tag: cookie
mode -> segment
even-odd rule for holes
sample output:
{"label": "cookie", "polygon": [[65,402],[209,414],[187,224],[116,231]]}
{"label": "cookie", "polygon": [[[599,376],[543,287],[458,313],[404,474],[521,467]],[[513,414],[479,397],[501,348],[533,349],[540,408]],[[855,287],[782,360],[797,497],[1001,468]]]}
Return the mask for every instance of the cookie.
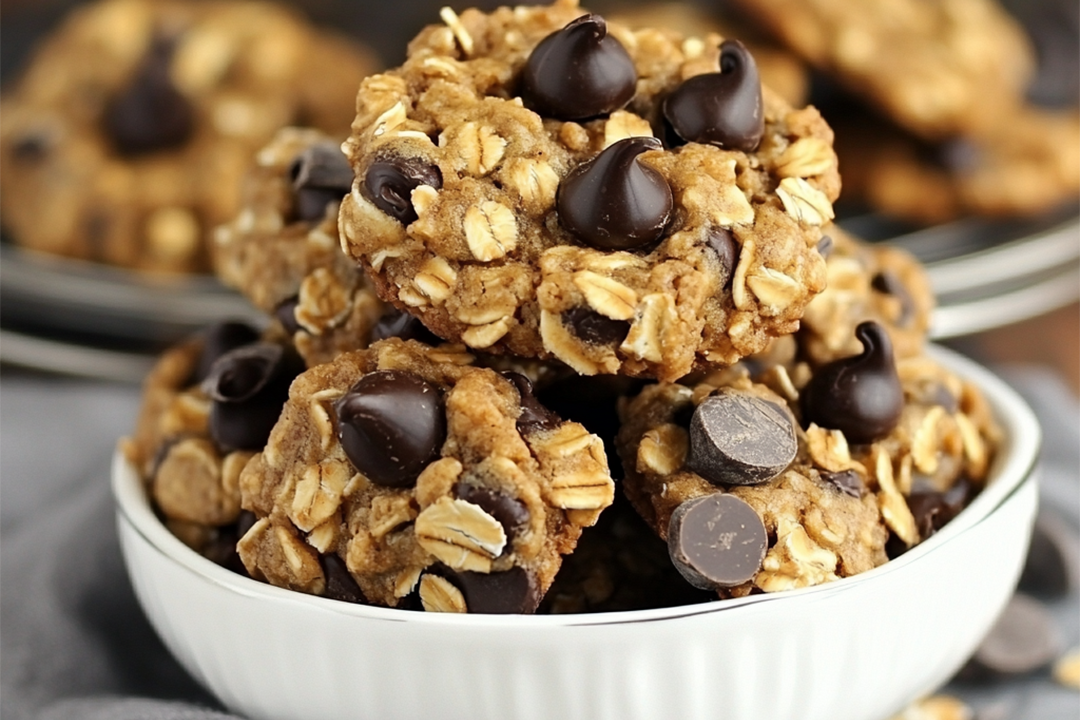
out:
{"label": "cookie", "polygon": [[153,271],[192,272],[209,270],[208,236],[211,228],[231,218],[239,208],[240,179],[254,154],[282,126],[299,123],[338,133],[347,132],[359,79],[377,67],[367,52],[343,38],[315,29],[290,9],[263,2],[153,0],[105,0],[77,9],[35,53],[18,84],[3,100],[4,125],[0,131],[4,223],[16,242],[38,251]]}
{"label": "cookie", "polygon": [[715,11],[711,12],[700,6],[687,2],[665,2],[625,7],[609,17],[610,21],[633,29],[646,28],[673,31],[682,37],[685,53],[704,41],[700,39],[709,34],[738,39],[743,42],[754,57],[763,83],[777,93],[791,106],[806,105],[810,87],[809,72],[805,64],[791,53],[765,37],[756,28],[727,17],[721,18]]}
{"label": "cookie", "polygon": [[275,418],[286,400],[289,382],[304,368],[294,351],[281,343],[261,340],[259,332],[246,324],[227,322],[212,327],[200,335],[165,352],[144,381],[142,404],[134,433],[120,444],[124,453],[145,482],[152,502],[170,530],[193,549],[232,569],[244,570],[234,552],[235,542],[254,518],[240,509],[239,472],[256,451],[263,447]]}
{"label": "cookie", "polygon": [[887,4],[871,0],[736,0],[736,6],[817,69],[844,85],[852,94],[873,105],[905,129],[928,140],[939,140],[970,132],[992,121],[996,116],[1020,104],[1035,69],[1034,51],[1022,27],[992,0],[896,0]]}
{"label": "cookie", "polygon": [[[242,205],[234,220],[215,229],[212,247],[215,273],[226,284],[237,289],[259,309],[276,318],[309,365],[330,361],[339,353],[366,347],[383,314],[393,309],[381,303],[364,274],[341,250],[336,220],[341,198],[350,191],[353,175],[337,141],[317,130],[285,127],[258,154],[244,181]],[[394,311],[377,331],[385,337],[399,333],[387,332],[386,323],[409,322]]]}
{"label": "cookie", "polygon": [[352,135],[344,147],[357,175],[353,190],[342,204],[340,221],[345,249],[368,269],[382,298],[417,316],[439,336],[480,350],[537,358],[556,358],[582,374],[617,374],[674,380],[702,363],[732,363],[763,348],[770,338],[794,331],[807,302],[824,287],[825,267],[816,247],[840,188],[830,130],[814,108],[795,110],[758,82],[754,59],[739,42],[714,39],[687,48],[671,32],[629,29],[585,13],[571,0],[544,7],[442,13],[446,25],[427,27],[411,42],[406,64],[362,83]]}
{"label": "cookie", "polygon": [[858,352],[861,347],[854,333],[857,324],[867,320],[875,321],[888,331],[897,359],[922,355],[926,344],[935,300],[928,276],[919,261],[903,249],[882,244],[867,244],[848,234],[836,224],[825,229],[828,238],[821,250],[827,260],[827,288],[812,300],[806,309],[797,333],[789,342],[797,344],[803,358],[816,366]]}
{"label": "cookie", "polygon": [[623,487],[635,508],[668,544],[672,560],[689,582],[727,597],[816,585],[869,570],[886,562],[889,556],[925,540],[959,512],[984,483],[999,434],[984,399],[974,387],[924,355],[894,361],[887,332],[871,320],[856,328],[864,351],[814,369],[798,362],[791,372],[779,364],[754,377],[727,370],[692,387],[684,384],[653,384],[623,405],[618,445],[626,473]]}
{"label": "cookie", "polygon": [[250,575],[276,585],[318,595],[334,595],[330,566],[345,570],[365,602],[392,607],[420,606],[427,611],[470,612],[532,612],[553,580],[562,555],[572,551],[583,527],[594,524],[615,493],[601,441],[575,422],[564,422],[537,402],[525,377],[474,366],[471,355],[393,338],[306,371],[292,384],[289,398],[264,450],[251,460],[240,475],[242,505],[259,519],[240,540],[237,549]]}

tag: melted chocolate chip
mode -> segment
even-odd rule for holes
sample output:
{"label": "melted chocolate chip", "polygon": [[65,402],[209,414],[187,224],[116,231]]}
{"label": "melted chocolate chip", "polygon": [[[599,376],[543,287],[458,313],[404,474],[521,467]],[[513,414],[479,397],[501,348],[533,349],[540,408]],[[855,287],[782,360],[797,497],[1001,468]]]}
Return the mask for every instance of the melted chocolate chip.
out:
{"label": "melted chocolate chip", "polygon": [[661,239],[672,214],[673,198],[670,186],[659,172],[638,160],[641,153],[662,148],[656,138],[632,137],[614,143],[594,158],[572,170],[558,188],[556,202],[559,222],[568,232],[594,248],[606,250],[631,250],[641,248]]}
{"label": "melted chocolate chip", "polygon": [[371,342],[396,337],[405,340],[415,340],[431,345],[441,344],[442,340],[428,330],[418,318],[390,306],[384,313],[371,331]]}
{"label": "melted chocolate chip", "polygon": [[138,155],[182,146],[193,134],[195,123],[195,111],[190,102],[173,84],[169,70],[175,43],[170,40],[156,39],[128,85],[108,103],[104,117],[105,130],[119,153],[125,155]]}
{"label": "melted chocolate chip", "polygon": [[606,317],[586,307],[576,307],[562,314],[563,321],[575,336],[587,342],[602,345],[620,344],[629,332],[630,326],[629,321],[614,320]]}
{"label": "melted chocolate chip", "polygon": [[720,72],[697,75],[686,80],[667,97],[663,104],[663,113],[674,132],[684,141],[711,144],[726,148],[750,152],[756,149],[764,132],[761,86],[755,61],[750,53],[738,40],[725,40],[720,47]]}
{"label": "melted chocolate chip", "polygon": [[290,337],[300,330],[301,326],[297,320],[295,313],[299,300],[298,296],[294,296],[285,300],[278,304],[274,311],[274,315],[281,324]]}
{"label": "melted chocolate chip", "polygon": [[847,470],[839,472],[820,471],[821,478],[835,487],[840,491],[852,497],[859,498],[864,494],[866,487],[862,476],[854,470]]}
{"label": "melted chocolate chip", "polygon": [[319,221],[325,218],[328,204],[337,203],[351,190],[354,172],[337,144],[329,142],[320,142],[305,149],[293,162],[289,170],[292,180],[294,195],[293,213],[296,219],[303,221]]}
{"label": "melted chocolate chip", "polygon": [[460,590],[465,600],[468,614],[496,614],[533,613],[540,601],[536,580],[524,569],[516,566],[504,572],[483,573],[468,571],[455,571],[441,564],[429,568],[428,572],[432,572],[448,580]]}
{"label": "melted chocolate chip", "polygon": [[446,436],[446,425],[442,395],[438,388],[412,373],[401,370],[382,370],[367,374],[334,405],[338,422],[338,436],[346,455],[355,467],[375,484],[392,487],[411,487],[424,467],[437,458]]}
{"label": "melted chocolate chip", "polygon": [[202,382],[208,376],[215,361],[223,355],[232,350],[258,341],[260,335],[256,329],[245,323],[233,321],[228,321],[213,325],[205,331],[202,349],[191,384]]}
{"label": "melted chocolate chip", "polygon": [[494,518],[501,524],[506,534],[507,540],[506,551],[512,550],[511,545],[520,528],[529,523],[530,516],[524,503],[517,499],[487,488],[469,484],[465,482],[458,482],[454,487],[453,491],[456,498],[477,505]]}
{"label": "melted chocolate chip", "polygon": [[715,589],[732,587],[751,580],[761,567],[768,543],[766,530],[761,519],[749,504],[732,494],[718,493],[684,501],[672,514],[668,530],[669,554],[675,566],[688,582],[701,589]]}
{"label": "melted chocolate chip", "polygon": [[896,274],[890,270],[886,269],[876,274],[871,281],[871,287],[878,292],[896,297],[900,303],[901,310],[900,315],[896,322],[899,326],[904,327],[908,326],[915,316],[915,306],[914,301],[907,288]]}
{"label": "melted chocolate chip", "polygon": [[694,412],[689,428],[690,446],[687,462],[688,467],[713,484],[752,485],[768,481],[780,474],[794,460],[798,445],[793,420],[789,413],[775,404],[755,395],[732,389],[722,389],[699,404]]}
{"label": "melted chocolate chip", "polygon": [[706,239],[707,246],[715,252],[721,267],[721,287],[727,287],[731,282],[738,260],[739,246],[730,230],[714,227],[709,230]]}
{"label": "melted chocolate chip", "polygon": [[289,386],[294,378],[303,370],[303,363],[295,353],[272,343],[257,343],[238,348],[223,355],[214,363],[209,374],[202,384],[203,390],[213,400],[209,418],[209,432],[216,445],[225,451],[238,450],[260,450],[265,444],[287,398]]}
{"label": "melted chocolate chip", "polygon": [[331,599],[360,604],[366,604],[366,599],[361,589],[349,572],[344,561],[336,554],[321,555],[320,559],[326,582],[324,596]]}
{"label": "melted chocolate chip", "polygon": [[522,75],[521,95],[528,106],[543,116],[565,120],[580,120],[605,115],[626,105],[635,94],[637,75],[633,61],[621,43],[607,33],[606,23],[599,15],[589,14],[578,18],[542,40],[531,53]]}
{"label": "melted chocolate chip", "polygon": [[513,372],[503,372],[504,376],[513,383],[519,394],[521,411],[516,423],[518,433],[527,434],[540,430],[549,430],[558,426],[562,420],[558,415],[547,408],[538,401],[533,392],[532,383],[523,375]]}
{"label": "melted chocolate chip", "polygon": [[904,396],[894,362],[891,342],[885,330],[877,322],[867,321],[857,325],[855,333],[864,348],[859,355],[838,359],[819,368],[802,392],[802,409],[805,422],[842,431],[849,442],[861,444],[871,442],[888,434],[896,425],[904,405]]}
{"label": "melted chocolate chip", "polygon": [[405,225],[414,222],[418,217],[411,201],[411,193],[418,186],[427,185],[440,190],[442,186],[442,176],[439,167],[419,158],[393,157],[372,162],[365,174],[363,188],[365,195],[383,212],[395,218]]}

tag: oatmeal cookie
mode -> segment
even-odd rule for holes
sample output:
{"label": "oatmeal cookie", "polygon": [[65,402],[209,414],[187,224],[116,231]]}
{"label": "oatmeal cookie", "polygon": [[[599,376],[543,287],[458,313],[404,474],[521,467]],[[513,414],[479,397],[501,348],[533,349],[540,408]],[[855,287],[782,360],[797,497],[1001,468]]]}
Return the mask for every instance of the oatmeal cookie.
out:
{"label": "oatmeal cookie", "polygon": [[368,603],[395,607],[418,601],[425,610],[459,612],[532,612],[551,583],[563,555],[572,551],[583,527],[594,524],[615,493],[601,441],[575,422],[564,422],[537,402],[525,377],[474,366],[470,354],[394,338],[376,343],[367,350],[347,353],[298,377],[265,449],[250,461],[240,476],[241,504],[259,518],[238,543],[239,554],[251,576],[286,588],[323,595],[343,568]]}
{"label": "oatmeal cookie", "polygon": [[688,47],[672,32],[626,28],[585,13],[571,0],[552,5],[442,14],[446,25],[427,27],[412,41],[405,65],[363,81],[352,133],[344,148],[357,174],[353,190],[342,204],[340,222],[345,248],[370,271],[381,298],[416,315],[439,336],[488,352],[560,359],[582,374],[614,374],[676,380],[697,364],[733,362],[764,347],[770,337],[794,332],[806,303],[824,287],[825,265],[816,248],[840,187],[830,129],[813,108],[793,109],[759,82],[753,58],[741,43],[712,36]]}
{"label": "oatmeal cookie", "polygon": [[668,544],[672,560],[691,583],[730,596],[809,586],[864,572],[887,561],[888,555],[923,541],[957,513],[983,485],[999,434],[984,399],[975,387],[923,355],[894,361],[887,333],[879,324],[865,321],[856,330],[863,352],[828,363],[811,372],[804,362],[790,372],[778,365],[752,378],[727,370],[696,385],[662,384],[649,386],[623,406],[618,445],[627,474],[622,486],[638,512]]}
{"label": "oatmeal cookie", "polygon": [[352,117],[356,89],[362,77],[377,67],[367,52],[345,39],[316,29],[285,7],[263,2],[160,0],[103,0],[76,10],[36,53],[14,90],[3,98],[4,123],[0,131],[0,193],[4,223],[17,243],[46,252],[153,271],[194,272],[209,269],[209,229],[233,216],[239,207],[240,179],[254,154],[282,126],[298,123],[344,134]]}
{"label": "oatmeal cookie", "polygon": [[244,181],[241,209],[232,221],[215,229],[212,248],[215,272],[225,284],[237,289],[261,310],[275,317],[309,365],[328,362],[339,353],[366,347],[382,315],[392,309],[378,299],[360,267],[342,252],[338,236],[337,217],[341,198],[350,191],[354,173],[340,150],[340,142],[314,129],[284,128],[258,154]]}
{"label": "oatmeal cookie", "polygon": [[993,121],[998,114],[1020,104],[1035,69],[1034,51],[1023,28],[992,0],[736,0],[736,5],[816,68],[837,79],[855,95],[870,102],[908,131],[934,141],[965,133]]}
{"label": "oatmeal cookie", "polygon": [[133,435],[121,441],[121,449],[143,479],[155,508],[161,513],[168,528],[193,549],[232,569],[244,571],[234,551],[236,539],[255,519],[240,508],[239,474],[248,460],[263,447],[272,425],[286,399],[289,382],[304,368],[292,350],[277,342],[261,340],[259,332],[246,324],[228,322],[213,326],[200,335],[165,352],[144,382],[142,406]]}

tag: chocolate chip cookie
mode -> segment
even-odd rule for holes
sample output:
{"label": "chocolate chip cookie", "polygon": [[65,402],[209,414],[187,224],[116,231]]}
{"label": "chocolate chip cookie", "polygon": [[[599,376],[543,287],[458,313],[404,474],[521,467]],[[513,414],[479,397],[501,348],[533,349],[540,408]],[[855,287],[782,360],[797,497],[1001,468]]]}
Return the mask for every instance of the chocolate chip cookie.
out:
{"label": "chocolate chip cookie", "polygon": [[146,483],[151,499],[171,531],[195,550],[232,569],[244,571],[234,551],[235,541],[255,519],[240,509],[239,476],[245,464],[265,443],[271,428],[286,399],[289,384],[304,366],[293,350],[280,342],[264,341],[253,327],[226,321],[165,352],[144,382],[142,405],[133,437],[123,440],[120,447]]}
{"label": "chocolate chip cookie", "polygon": [[650,385],[623,406],[618,445],[627,474],[622,487],[640,514],[668,544],[673,563],[693,585],[718,591],[724,597],[815,585],[866,571],[887,561],[889,555],[922,542],[958,513],[984,483],[999,434],[985,401],[975,387],[923,355],[894,360],[888,333],[870,320],[855,329],[863,351],[811,369],[803,363],[772,366],[754,377],[728,369],[694,386],[675,384]]}
{"label": "chocolate chip cookie", "polygon": [[564,421],[537,402],[525,377],[474,366],[470,354],[392,338],[307,371],[292,384],[289,399],[263,451],[250,460],[239,478],[242,505],[259,518],[238,543],[238,551],[250,575],[282,587],[337,598],[344,586],[348,597],[380,605],[452,612],[532,612],[551,583],[563,555],[572,551],[583,527],[594,524],[615,493],[601,441],[576,423]]}
{"label": "chocolate chip cookie", "polygon": [[[225,284],[236,288],[259,309],[275,317],[309,365],[331,361],[338,353],[366,347],[382,315],[388,310],[396,322],[409,322],[378,299],[361,269],[342,252],[338,236],[337,216],[341,198],[350,191],[354,173],[340,150],[340,142],[314,129],[287,128],[280,130],[270,144],[260,150],[244,182],[242,208],[233,220],[215,230],[212,247],[215,272]],[[399,333],[386,332],[382,337]]]}
{"label": "chocolate chip cookie", "polygon": [[204,271],[209,269],[208,230],[232,217],[239,207],[239,181],[254,154],[280,127],[297,122],[337,133],[347,132],[359,79],[376,67],[372,57],[354,44],[328,32],[316,30],[291,10],[265,2],[188,2],[184,0],[105,0],[78,8],[38,50],[14,90],[4,98],[0,145],[3,221],[15,241],[35,250],[139,269],[180,272]]}
{"label": "chocolate chip cookie", "polygon": [[794,331],[807,302],[824,287],[825,266],[816,248],[840,187],[830,129],[813,108],[793,109],[760,83],[754,58],[739,41],[715,38],[687,46],[671,33],[647,29],[629,30],[563,0],[550,6],[442,13],[444,25],[425,28],[411,43],[406,64],[362,83],[352,135],[344,147],[357,176],[352,192],[342,203],[340,222],[345,249],[370,271],[380,297],[419,317],[436,335],[490,352],[559,359],[581,374],[610,374],[677,379],[700,363],[732,363],[763,348],[770,338]]}

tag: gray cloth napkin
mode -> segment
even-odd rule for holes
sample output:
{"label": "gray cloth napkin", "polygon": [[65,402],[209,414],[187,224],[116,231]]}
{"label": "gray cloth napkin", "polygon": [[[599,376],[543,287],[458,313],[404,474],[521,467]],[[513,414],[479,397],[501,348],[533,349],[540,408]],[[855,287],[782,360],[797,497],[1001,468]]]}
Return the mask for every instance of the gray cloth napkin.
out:
{"label": "gray cloth napkin", "polygon": [[[108,470],[115,439],[133,428],[139,393],[134,388],[58,381],[16,375],[0,382],[0,672],[0,714],[5,720],[78,718],[88,720],[193,720],[233,718],[171,658],[140,610],[121,560],[108,485]],[[1030,400],[1044,425],[1043,502],[1056,508],[1076,529],[1080,527],[1080,404],[1070,390],[1051,374],[1031,369],[1013,369],[1002,374]],[[1080,715],[1080,693],[1060,687],[1046,673],[987,687],[952,685],[944,690],[964,699],[980,712],[981,720],[1076,720]],[[1076,592],[1051,606],[1065,648],[1080,645],[1080,596]]]}

